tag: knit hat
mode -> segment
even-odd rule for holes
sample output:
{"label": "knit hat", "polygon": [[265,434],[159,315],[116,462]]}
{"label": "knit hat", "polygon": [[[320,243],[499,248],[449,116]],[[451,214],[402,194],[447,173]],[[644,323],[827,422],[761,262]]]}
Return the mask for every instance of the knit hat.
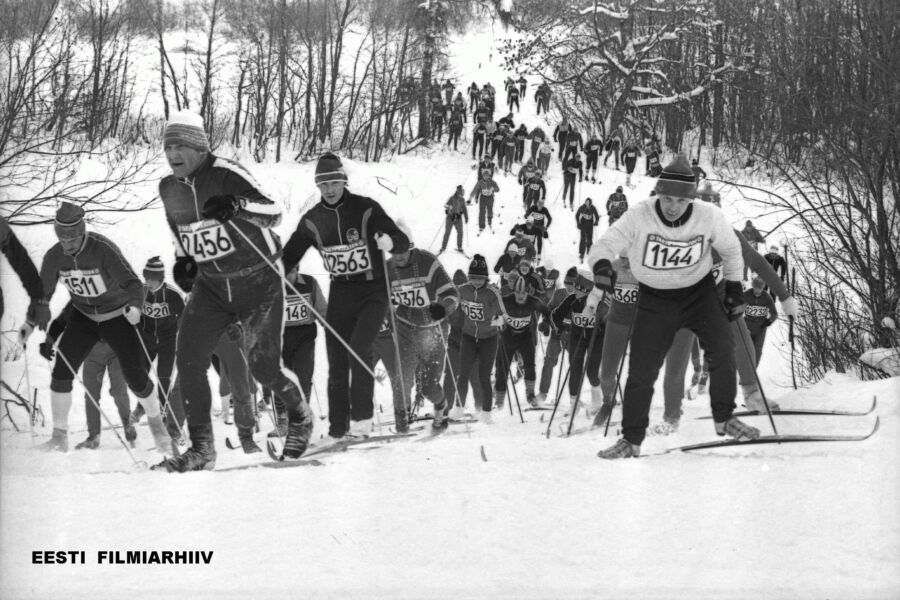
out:
{"label": "knit hat", "polygon": [[549,269],[551,270],[547,271],[546,278],[547,279],[555,282],[559,277],[559,271],[556,269]]}
{"label": "knit hat", "polygon": [[616,191],[618,193],[622,193],[623,190],[622,186],[617,186]]}
{"label": "knit hat", "polygon": [[151,279],[160,280],[164,279],[164,264],[158,256],[154,256],[147,261],[143,271],[143,275],[145,279]]}
{"label": "knit hat", "polygon": [[330,152],[327,152],[320,156],[317,163],[315,171],[315,181],[316,185],[332,181],[340,181],[347,182],[347,176],[339,157]]}
{"label": "knit hat", "polygon": [[164,132],[164,145],[176,144],[185,146],[201,152],[209,152],[210,148],[202,117],[198,114],[187,110],[181,110],[171,115]]}
{"label": "knit hat", "polygon": [[575,290],[585,293],[585,294],[590,293],[594,286],[592,274],[584,270],[578,270],[574,283]]}
{"label": "knit hat", "polygon": [[687,158],[682,154],[678,154],[674,160],[663,169],[658,179],[655,190],[658,194],[675,197],[692,198],[696,197],[696,185],[693,173],[687,161]]}
{"label": "knit hat", "polygon": [[58,239],[73,239],[81,237],[85,234],[86,228],[84,221],[85,211],[79,206],[63,201],[57,210],[54,223],[54,229]]}
{"label": "knit hat", "polygon": [[488,279],[488,267],[485,258],[479,254],[475,254],[469,266],[468,275],[470,279],[476,278]]}
{"label": "knit hat", "polygon": [[464,284],[468,281],[468,277],[461,269],[457,269],[454,274],[452,280],[455,286],[460,286]]}
{"label": "knit hat", "polygon": [[574,284],[577,276],[577,271],[576,267],[571,267],[566,273],[564,280],[564,285],[569,285]]}

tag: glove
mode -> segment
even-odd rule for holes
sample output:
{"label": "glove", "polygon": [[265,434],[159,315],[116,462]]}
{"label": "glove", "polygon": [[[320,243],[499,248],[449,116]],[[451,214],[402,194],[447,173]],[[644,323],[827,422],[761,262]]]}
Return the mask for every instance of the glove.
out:
{"label": "glove", "polygon": [[588,295],[586,299],[586,310],[590,313],[595,313],[600,302],[604,294],[605,293],[601,291],[595,286]]}
{"label": "glove", "polygon": [[501,316],[497,316],[499,317],[495,317],[491,322],[491,325],[495,327],[501,327],[504,325],[505,321],[503,317]]}
{"label": "glove", "polygon": [[196,261],[191,257],[176,257],[176,261],[173,267],[173,277],[177,285],[186,293],[190,293],[198,271],[198,267]]}
{"label": "glove", "polygon": [[896,324],[893,318],[889,316],[885,316],[881,321],[881,325],[885,328],[891,330],[896,329]]}
{"label": "glove", "polygon": [[52,341],[47,337],[44,342],[39,345],[39,352],[42,357],[49,361],[53,361],[55,353]]}
{"label": "glove", "polygon": [[797,319],[798,315],[798,306],[796,300],[791,296],[781,302],[782,312],[789,317]]}
{"label": "glove", "polygon": [[131,324],[137,326],[140,322],[142,313],[141,309],[134,306],[127,306],[124,310],[124,315],[127,321]]}
{"label": "glove", "polygon": [[550,335],[550,325],[548,321],[544,320],[539,324],[538,329],[545,337]]}
{"label": "glove", "polygon": [[48,325],[51,318],[51,315],[48,302],[42,299],[33,299],[30,304],[27,311],[26,316],[27,321],[37,326],[42,331],[46,331]]}
{"label": "glove", "polygon": [[214,219],[222,223],[224,223],[235,217],[241,207],[241,201],[233,195],[217,195],[209,198],[204,205],[201,214],[204,218],[210,219]]}
{"label": "glove", "polygon": [[390,236],[382,233],[376,233],[375,238],[377,246],[381,251],[390,252],[393,248],[393,242]]}
{"label": "glove", "polygon": [[725,297],[723,303],[729,320],[734,321],[741,317],[744,312],[745,301],[741,281],[726,281],[725,286]]}
{"label": "glove", "polygon": [[593,265],[594,281],[596,287],[609,293],[614,292],[617,275],[609,260],[604,259],[600,259]]}
{"label": "glove", "polygon": [[549,232],[545,231],[543,233],[543,238],[546,239],[548,238],[548,233]]}
{"label": "glove", "polygon": [[438,321],[442,319],[446,316],[446,310],[442,304],[436,302],[432,302],[428,307],[429,313],[431,317],[434,321]]}
{"label": "glove", "polygon": [[234,342],[240,342],[243,336],[243,332],[241,326],[236,323],[231,323],[225,328],[225,333],[229,341]]}

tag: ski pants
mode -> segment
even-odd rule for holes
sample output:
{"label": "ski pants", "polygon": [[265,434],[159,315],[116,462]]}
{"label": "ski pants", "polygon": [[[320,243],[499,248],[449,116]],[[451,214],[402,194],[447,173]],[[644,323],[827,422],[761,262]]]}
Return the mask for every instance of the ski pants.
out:
{"label": "ski pants", "polygon": [[447,215],[445,219],[445,232],[441,248],[446,249],[451,233],[452,229],[456,229],[456,239],[457,249],[462,249],[463,239],[463,218],[459,214],[455,215]]}
{"label": "ski pants", "polygon": [[567,162],[570,156],[578,156],[578,151],[577,146],[566,145],[563,153],[562,162],[564,164]]}
{"label": "ski pants", "polygon": [[[445,365],[443,389],[446,398],[459,406],[464,406],[464,397],[458,394],[457,389],[457,377],[460,371],[460,338],[461,334],[457,331],[451,330],[447,340],[447,364]],[[476,404],[483,398],[484,394],[478,378],[471,378],[469,383],[471,384]],[[478,371],[478,362],[476,361],[473,365],[472,369],[476,372]]]}
{"label": "ski pants", "polygon": [[586,368],[586,376],[591,386],[596,386],[600,385],[599,370],[602,358],[602,348],[604,336],[604,328],[599,326],[594,336],[594,330],[579,328],[573,328],[569,338],[570,370],[568,386],[570,396],[578,396],[581,390],[582,374]]}
{"label": "ski pants", "polygon": [[440,326],[434,326],[422,328],[411,327],[398,322],[398,339],[400,354],[401,380],[406,389],[400,389],[401,385],[394,386],[394,408],[396,413],[399,405],[410,409],[410,390],[417,381],[417,374],[423,396],[438,408],[444,405],[445,396],[441,384],[445,358],[445,349],[443,340],[446,336],[446,327],[443,321]]}
{"label": "ski pants", "polygon": [[564,185],[562,194],[562,198],[565,206],[566,195],[568,192],[569,198],[569,203],[570,207],[574,207],[574,199],[576,183],[576,179],[574,174],[564,173]]}
{"label": "ski pants", "polygon": [[708,378],[708,371],[709,367],[707,359],[702,353],[699,344],[699,342],[694,335],[694,340],[691,349],[691,362],[695,375],[701,376],[705,379]]}
{"label": "ski pants", "polygon": [[632,174],[635,169],[636,165],[636,159],[627,159],[627,157],[624,161],[624,166],[625,164],[627,174]]}
{"label": "ski pants", "polygon": [[484,154],[485,138],[484,134],[473,134],[472,153],[473,160],[476,156],[476,151],[479,158]]}
{"label": "ski pants", "polygon": [[331,333],[327,332],[326,341],[329,369],[328,389],[329,409],[329,435],[340,438],[349,430],[350,420],[358,421],[372,418],[374,382],[366,367],[371,368],[372,345],[388,309],[386,285],[383,279],[363,282],[347,282],[335,280],[331,282],[331,290],[326,320],[360,357],[368,361],[365,366],[361,365]]}
{"label": "ski pants", "polygon": [[750,332],[750,337],[752,341],[755,353],[755,366],[758,367],[760,361],[767,330],[768,326],[762,326]]}
{"label": "ski pants", "polygon": [[531,155],[530,157],[532,161],[535,161],[536,165],[538,162],[538,150],[540,146],[540,142],[536,141],[531,141]]}
{"label": "ski pants", "polygon": [[593,170],[595,173],[598,167],[599,154],[597,153],[587,152],[586,169],[587,173]]}
{"label": "ski pants", "polygon": [[[256,421],[255,398],[257,387],[255,382],[249,373],[249,369],[241,343],[229,340],[227,335],[223,335],[212,353],[218,359],[220,381],[219,390],[220,397],[224,399],[230,398],[234,406],[234,423],[241,428],[255,427]],[[227,405],[222,409],[228,409]]]}
{"label": "ski pants", "polygon": [[564,138],[557,141],[559,145],[558,150],[558,158],[562,164],[565,164],[563,160],[563,155],[566,150],[566,144]]}
{"label": "ski pants", "polygon": [[607,319],[602,349],[602,356],[600,366],[600,384],[604,401],[611,401],[615,398],[617,379],[619,375],[619,369],[627,350],[629,329],[631,328],[631,319],[626,322]]}
{"label": "ski pants", "polygon": [[515,360],[515,353],[519,352],[522,359],[525,371],[524,377],[527,382],[536,380],[535,357],[535,339],[533,333],[529,330],[523,333],[515,333],[504,331],[501,335],[499,350],[496,357],[494,391],[506,392],[511,362]]}
{"label": "ski pants", "polygon": [[437,119],[432,121],[431,126],[431,138],[439,141],[443,134],[443,119]]}
{"label": "ski pants", "polygon": [[547,153],[549,154],[544,154],[539,157],[538,161],[539,167],[543,173],[547,174],[548,172],[551,154]]}
{"label": "ski pants", "polygon": [[503,168],[505,152],[505,146],[502,141],[492,140],[491,143],[491,153],[490,155],[492,159],[496,157],[498,166],[502,169]]}
{"label": "ski pants", "polygon": [[592,246],[593,236],[593,226],[589,227],[579,227],[580,234],[579,251],[579,256],[586,256],[590,251]]}
{"label": "ski pants", "polygon": [[521,97],[525,97],[526,88],[527,84],[526,83],[523,83],[519,84],[519,92]]}
{"label": "ski pants", "polygon": [[203,274],[196,281],[182,317],[177,340],[176,359],[181,394],[190,427],[210,424],[211,395],[207,375],[213,353],[227,327],[237,318],[243,327],[245,355],[251,375],[285,404],[290,420],[301,418],[301,395],[295,376],[282,365],[282,342],[284,291],[280,275],[264,265],[248,275],[225,279],[211,278]]}
{"label": "ski pants", "polygon": [[[495,360],[499,343],[499,335],[478,339],[467,334],[462,334],[460,342],[460,358],[459,371],[457,375],[457,388],[461,405],[465,406],[469,382],[477,380],[477,387],[473,382],[473,389],[476,405],[480,402],[483,411],[491,411],[492,401],[490,378],[491,369]],[[480,390],[481,398],[477,397]]]}
{"label": "ski pants", "polygon": [[508,99],[508,101],[509,111],[512,112],[513,104],[515,104],[516,110],[518,113],[520,110],[519,104],[519,100],[518,96],[516,96]]}
{"label": "ski pants", "polygon": [[545,98],[540,95],[537,100],[537,115],[541,115],[541,111],[542,107],[546,114],[548,111],[548,104]]}
{"label": "ski pants", "polygon": [[461,127],[450,126],[448,132],[448,146],[452,145],[454,150],[458,150],[458,143],[461,133]]}
{"label": "ski pants", "polygon": [[479,200],[479,227],[482,231],[485,227],[485,218],[487,221],[487,225],[491,226],[492,223],[494,196],[481,196]]}
{"label": "ski pants", "polygon": [[101,420],[100,413],[91,398],[100,403],[104,374],[108,371],[110,387],[110,393],[113,398],[122,424],[126,426],[129,422],[130,410],[130,402],[127,385],[115,354],[110,346],[106,343],[101,341],[96,344],[84,361],[82,369],[82,375],[85,388],[85,411],[89,437],[99,435],[101,431]]}
{"label": "ski pants", "polygon": [[[658,290],[641,284],[631,343],[628,380],[625,386],[623,408],[623,437],[633,444],[641,444],[646,434],[654,385],[666,356],[679,329],[686,328],[697,334],[710,362],[710,394],[713,417],[716,422],[728,421],[733,411],[736,388],[732,330],[717,292],[712,275],[708,275],[691,287],[672,290]],[[689,345],[682,350],[685,363],[690,357]]]}
{"label": "ski pants", "polygon": [[554,370],[559,361],[559,358],[563,347],[567,347],[568,343],[568,331],[561,334],[554,332],[550,335],[546,348],[543,360],[541,378],[539,384],[539,392],[546,394],[549,392]]}
{"label": "ski pants", "polygon": [[283,337],[282,359],[286,367],[295,374],[299,382],[302,398],[309,404],[312,387],[312,381],[315,365],[315,343],[317,334],[316,323],[286,327]]}
{"label": "ski pants", "polygon": [[151,361],[156,360],[156,373],[159,383],[159,392],[160,406],[164,407],[168,399],[172,382],[171,380],[175,360],[176,338],[175,333],[160,338],[146,332],[142,332],[142,337],[148,352]]}
{"label": "ski pants", "polygon": [[607,151],[607,152],[604,158],[604,166],[606,166],[608,158],[612,155],[614,156],[616,169],[620,168],[619,167],[619,153],[615,149],[611,149]]}
{"label": "ski pants", "polygon": [[535,238],[534,244],[537,257],[541,257],[542,253],[543,239],[543,232],[540,232]]}
{"label": "ski pants", "polygon": [[525,143],[524,140],[517,140],[515,147],[515,153],[514,160],[520,163],[524,162],[523,156],[524,154],[524,147]]}

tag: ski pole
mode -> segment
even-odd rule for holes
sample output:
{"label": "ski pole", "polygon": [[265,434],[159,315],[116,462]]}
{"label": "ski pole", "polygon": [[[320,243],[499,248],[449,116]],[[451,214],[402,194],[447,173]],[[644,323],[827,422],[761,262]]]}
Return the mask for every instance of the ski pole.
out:
{"label": "ski pole", "polygon": [[[567,432],[567,438],[571,433],[577,411],[582,387],[587,373],[588,367],[594,348],[599,328],[599,318],[595,312],[594,318],[595,324],[590,339],[588,348],[584,360],[584,364],[581,375],[580,381],[576,389],[575,401],[572,409]],[[605,294],[601,298],[597,306],[599,309],[600,304],[605,298]]]}
{"label": "ski pole", "polygon": [[132,460],[133,466],[141,470],[145,470],[149,467],[145,461],[137,461],[129,446],[121,437],[117,429],[100,406],[98,401],[90,392],[78,374],[59,347],[57,342],[56,350],[57,354],[63,361],[74,377],[84,389],[87,397],[97,409],[99,413],[107,423]]}
{"label": "ski pole", "polygon": [[285,286],[295,295],[299,297],[301,302],[307,307],[310,312],[336,340],[340,342],[348,352],[363,368],[371,377],[375,378],[374,372],[367,362],[363,360],[344,338],[328,323],[324,316],[319,313],[300,293],[281,271],[259,248],[245,233],[238,228],[229,220],[228,223],[267,264],[280,278]]}
{"label": "ski pole", "polygon": [[568,381],[572,365],[570,360],[565,376],[562,380],[562,384],[558,391],[553,410],[549,419],[546,433],[546,437],[549,439],[552,424],[560,402],[562,394],[565,389],[565,386]]}
{"label": "ski pole", "polygon": [[[774,433],[777,437],[778,432],[774,422],[773,416],[767,399],[757,372],[754,365],[753,372],[756,384],[764,403],[768,417]],[[748,356],[751,356],[748,341],[749,333],[746,327],[738,327],[739,333],[739,337],[741,338],[744,350]]]}
{"label": "ski pole", "polygon": [[[387,261],[382,251],[381,254],[384,275],[386,282],[386,291],[388,310],[391,318],[392,334],[395,356],[402,392],[401,397],[404,404],[404,409],[409,413],[408,400],[412,400],[408,396],[410,391],[405,384],[403,372],[403,365],[400,354],[396,319],[394,305],[391,290],[391,281]],[[380,429],[380,416],[378,416],[376,411],[378,426]]]}
{"label": "ski pole", "polygon": [[[789,329],[788,336],[791,348],[791,372],[793,387],[796,391],[797,387],[797,384],[795,372],[795,347],[794,324],[795,320],[793,316],[789,316]],[[792,268],[791,279],[791,296],[794,297],[796,278],[795,269]]]}
{"label": "ski pole", "polygon": [[[513,394],[516,404],[521,423],[524,424],[524,417],[522,411],[521,406],[515,385],[515,383],[512,383],[512,388]],[[511,376],[511,365],[509,361],[508,353],[507,355],[504,346],[504,353],[507,359],[507,365]]]}
{"label": "ski pole", "polygon": [[[32,447],[35,443],[35,437],[34,429],[36,405],[36,390],[32,391],[28,358],[27,346],[23,344],[23,353],[25,368],[25,377],[27,390],[26,397],[27,399],[31,399],[31,405],[29,418]],[[28,404],[26,401],[26,411],[28,408]]]}
{"label": "ski pole", "polygon": [[[628,332],[623,347],[622,355],[619,362],[615,384],[615,390],[619,391],[622,401],[624,412],[624,406],[625,398],[620,386],[621,376],[624,367],[626,356],[628,353],[628,345],[629,345],[637,315],[637,304],[640,298],[640,289],[638,289],[637,298],[635,302],[635,306]],[[610,411],[604,427],[604,437],[606,437],[608,432],[609,426],[611,421],[612,411]]]}
{"label": "ski pole", "polygon": [[[177,425],[178,421],[170,402],[168,400],[168,390],[164,390],[159,380],[158,374],[151,358],[147,347],[139,330],[136,325],[132,325],[135,333],[140,342],[145,357],[148,361],[148,373],[152,375],[151,381],[162,394],[162,398],[158,398],[158,402],[165,401],[166,409],[169,415]],[[187,418],[178,429],[183,436],[185,433],[184,429],[186,425]]]}
{"label": "ski pole", "polygon": [[[447,338],[443,330],[442,324],[438,326],[444,350],[446,364],[452,378],[454,387],[454,397],[455,395],[454,405],[462,407],[457,381],[449,354]],[[464,409],[463,412],[463,420],[466,430],[467,436],[470,437],[470,427]]]}

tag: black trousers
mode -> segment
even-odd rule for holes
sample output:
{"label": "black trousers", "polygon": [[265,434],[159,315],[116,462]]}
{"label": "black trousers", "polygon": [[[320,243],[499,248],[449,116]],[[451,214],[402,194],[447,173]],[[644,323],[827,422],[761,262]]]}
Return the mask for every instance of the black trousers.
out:
{"label": "black trousers", "polygon": [[451,126],[448,131],[449,131],[448,138],[448,146],[452,143],[454,151],[458,149],[458,143],[460,136],[461,132],[461,128],[457,127]]}
{"label": "black trousers", "polygon": [[540,392],[545,394],[549,392],[551,382],[553,375],[553,371],[557,364],[564,344],[568,347],[568,332],[561,334],[551,333],[545,351],[539,388]]}
{"label": "black trousers", "polygon": [[654,384],[677,331],[682,328],[687,328],[696,334],[709,361],[710,371],[710,395],[713,418],[717,422],[727,421],[733,412],[736,387],[734,344],[730,325],[718,295],[712,275],[708,275],[692,287],[672,290],[659,290],[640,284],[639,298],[632,335],[628,379],[625,387],[623,406],[623,436],[632,444],[641,444],[646,434]]}
{"label": "black trousers", "polygon": [[288,369],[297,376],[304,400],[309,404],[312,387],[312,380],[315,364],[315,342],[317,334],[317,324],[311,324],[286,327],[284,331],[282,354],[282,361]]}
{"label": "black trousers", "polygon": [[520,109],[519,104],[519,99],[516,95],[516,97],[511,97],[508,101],[509,109],[512,113],[512,109],[514,103],[516,108],[517,113]]}
{"label": "black trousers", "polygon": [[446,249],[452,230],[456,229],[457,248],[462,250],[463,236],[463,220],[461,216],[457,215],[454,218],[449,215],[445,218],[445,232],[442,243],[441,250]]}
{"label": "black trousers", "polygon": [[[473,383],[476,405],[480,401],[483,410],[490,411],[492,402],[490,379],[491,369],[494,363],[499,343],[499,334],[488,338],[479,339],[463,333],[460,342],[460,353],[459,370],[457,374],[457,389],[460,402],[464,407],[470,380],[474,382],[477,380],[477,386]],[[480,390],[481,398],[477,397]]]}
{"label": "black trousers", "polygon": [[515,334],[505,330],[501,335],[501,346],[496,357],[494,390],[506,392],[510,366],[510,362],[514,360],[514,355],[518,351],[522,358],[525,370],[525,381],[532,381],[536,380],[535,359],[535,339],[531,332]]}
{"label": "black trousers", "polygon": [[572,146],[566,145],[564,152],[563,151],[562,163],[565,164],[568,160],[570,156],[578,156],[578,150],[576,146]]}
{"label": "black trousers", "polygon": [[592,170],[596,172],[598,165],[599,154],[591,153],[590,152],[587,155],[586,168],[587,172]]}
{"label": "black trousers", "polygon": [[485,136],[482,134],[473,134],[472,153],[473,160],[476,156],[476,151],[478,158],[482,156],[484,152],[485,140]]}
{"label": "black trousers", "polygon": [[593,227],[580,227],[579,257],[582,257],[588,253],[592,247],[593,231]]}
{"label": "black trousers", "polygon": [[[602,356],[602,350],[604,331],[602,325],[594,335],[592,330],[574,327],[569,336],[570,372],[568,385],[570,396],[578,396],[581,390],[582,374],[585,368],[587,378],[591,386],[598,386],[600,382],[599,372]],[[593,337],[593,345],[590,343]]]}
{"label": "black trousers", "polygon": [[169,397],[171,386],[171,377],[175,361],[176,337],[175,333],[160,338],[146,332],[142,332],[142,336],[150,357],[151,361],[156,360],[156,372],[159,382],[159,399],[161,408],[165,413],[165,405]]}
{"label": "black trousers", "polygon": [[565,206],[566,193],[570,194],[569,195],[569,203],[570,207],[574,207],[574,199],[576,183],[576,179],[574,175],[566,173],[564,176],[564,186],[562,194],[562,198]]}

